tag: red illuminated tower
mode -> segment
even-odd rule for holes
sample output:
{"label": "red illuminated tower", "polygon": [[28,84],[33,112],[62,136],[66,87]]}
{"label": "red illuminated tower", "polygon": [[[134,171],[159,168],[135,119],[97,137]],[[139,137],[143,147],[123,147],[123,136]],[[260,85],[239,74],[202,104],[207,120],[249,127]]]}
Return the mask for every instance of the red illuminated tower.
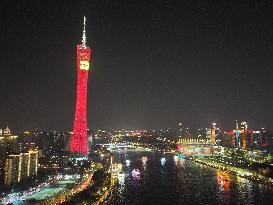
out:
{"label": "red illuminated tower", "polygon": [[82,44],[77,45],[77,88],[76,107],[74,123],[73,131],[70,149],[71,152],[77,154],[86,156],[88,155],[87,132],[87,117],[86,112],[87,92],[88,72],[89,68],[90,54],[91,52],[90,48],[86,46],[86,32],[85,28],[86,24],[86,19],[84,16],[84,27],[83,31]]}

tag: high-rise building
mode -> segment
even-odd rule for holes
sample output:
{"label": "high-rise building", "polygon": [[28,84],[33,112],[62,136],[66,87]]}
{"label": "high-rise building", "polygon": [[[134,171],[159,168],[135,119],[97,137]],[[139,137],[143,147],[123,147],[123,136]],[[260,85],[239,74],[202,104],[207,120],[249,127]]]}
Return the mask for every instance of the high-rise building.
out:
{"label": "high-rise building", "polygon": [[248,129],[248,127],[247,122],[241,122],[241,130],[246,132]]}
{"label": "high-rise building", "polygon": [[254,140],[253,139],[253,133],[256,133],[249,129],[248,126],[247,122],[241,122],[240,126],[239,128],[239,123],[236,119],[236,126],[234,130],[230,131],[224,133],[226,136],[224,140],[223,139],[224,144],[229,146],[236,147],[240,147],[244,149],[246,149],[252,147],[253,145]]}
{"label": "high-rise building", "polygon": [[9,155],[6,160],[5,165],[4,182],[6,185],[10,185],[19,182],[24,179],[28,178],[28,177],[33,175],[37,175],[38,169],[38,150],[30,150],[26,153],[21,153],[17,155]]}
{"label": "high-rise building", "polygon": [[218,128],[216,123],[212,123],[211,127],[210,128],[206,128],[206,139],[210,141],[210,143],[215,144],[216,144],[217,137],[219,134],[219,126]]}
{"label": "high-rise building", "polygon": [[87,117],[86,113],[87,91],[87,86],[89,66],[90,56],[91,51],[89,47],[86,46],[86,29],[85,31],[86,23],[86,19],[84,16],[84,27],[83,31],[82,44],[78,45],[77,46],[77,87],[76,108],[75,115],[73,132],[72,137],[70,149],[71,152],[74,153],[86,156],[88,155],[87,132]]}
{"label": "high-rise building", "polygon": [[20,182],[21,178],[21,163],[22,159],[21,155],[8,155],[10,156],[6,159],[5,166],[4,184],[9,185],[15,183]]}

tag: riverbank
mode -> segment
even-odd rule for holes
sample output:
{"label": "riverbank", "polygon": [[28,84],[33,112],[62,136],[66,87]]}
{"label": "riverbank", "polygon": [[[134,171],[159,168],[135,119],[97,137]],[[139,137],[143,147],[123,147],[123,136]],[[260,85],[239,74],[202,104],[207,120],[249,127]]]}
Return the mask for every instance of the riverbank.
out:
{"label": "riverbank", "polygon": [[91,184],[92,180],[92,178],[93,174],[88,174],[90,175],[86,175],[85,180],[84,180],[79,184],[77,185],[73,188],[72,189],[60,194],[55,197],[53,197],[37,204],[38,205],[56,204],[60,204],[64,203],[68,201],[74,196],[86,189]]}
{"label": "riverbank", "polygon": [[248,170],[248,169],[239,168],[231,165],[229,165],[222,163],[217,162],[212,159],[203,157],[193,157],[188,159],[190,159],[190,160],[207,166],[218,169],[227,173],[237,175],[243,178],[244,178],[255,181],[255,182],[260,183],[271,186],[273,186],[273,179],[269,178],[266,177],[256,172]]}
{"label": "riverbank", "polygon": [[113,189],[117,182],[117,179],[113,178],[111,178],[111,184],[109,184],[109,186],[105,190],[104,194],[102,194],[100,198],[96,201],[92,202],[92,205],[95,205],[108,204],[108,202],[110,195],[113,190]]}
{"label": "riverbank", "polygon": [[38,203],[39,205],[56,204],[74,204],[74,199],[78,199],[79,196],[84,192],[90,188],[94,183],[94,176],[97,171],[103,168],[102,164],[98,162],[86,161],[82,161],[77,164],[78,168],[77,169],[81,174],[81,180],[76,183],[75,183],[66,189],[52,197],[47,197],[49,198]]}

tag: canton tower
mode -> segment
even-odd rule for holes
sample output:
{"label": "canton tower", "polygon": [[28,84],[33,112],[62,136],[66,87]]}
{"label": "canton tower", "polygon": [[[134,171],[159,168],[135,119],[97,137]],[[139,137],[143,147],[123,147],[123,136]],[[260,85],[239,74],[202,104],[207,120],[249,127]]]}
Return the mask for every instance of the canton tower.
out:
{"label": "canton tower", "polygon": [[74,123],[72,138],[70,147],[70,151],[73,153],[86,156],[88,155],[87,134],[87,116],[86,112],[87,94],[87,88],[88,76],[90,56],[91,51],[89,47],[86,46],[86,18],[84,17],[83,25],[83,29],[82,44],[77,45],[77,86],[76,107]]}

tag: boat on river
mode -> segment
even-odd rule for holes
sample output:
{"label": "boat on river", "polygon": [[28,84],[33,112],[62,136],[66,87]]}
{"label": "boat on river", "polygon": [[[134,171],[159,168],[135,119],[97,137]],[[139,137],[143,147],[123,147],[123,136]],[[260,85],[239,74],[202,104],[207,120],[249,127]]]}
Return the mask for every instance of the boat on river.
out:
{"label": "boat on river", "polygon": [[145,156],[141,158],[142,163],[145,164],[146,164],[147,160],[148,160],[146,156]]}
{"label": "boat on river", "polygon": [[138,178],[140,175],[140,171],[138,169],[134,169],[132,172],[132,176],[135,178]]}

